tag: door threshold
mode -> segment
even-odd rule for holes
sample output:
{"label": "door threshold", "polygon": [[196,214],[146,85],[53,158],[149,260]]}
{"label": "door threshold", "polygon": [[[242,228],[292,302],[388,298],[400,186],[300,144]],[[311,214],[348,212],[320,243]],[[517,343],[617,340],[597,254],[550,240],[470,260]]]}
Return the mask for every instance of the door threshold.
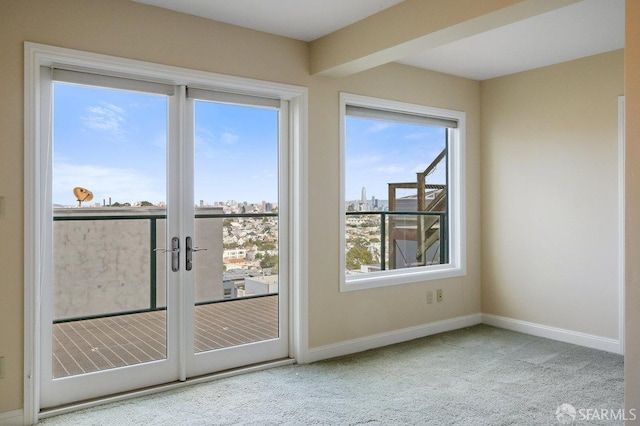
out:
{"label": "door threshold", "polygon": [[226,378],[248,373],[260,371],[272,368],[295,364],[295,359],[291,358],[285,358],[232,369],[205,375],[190,378],[183,382],[178,381],[144,388],[128,392],[120,393],[100,398],[92,399],[41,410],[38,415],[39,420],[101,405],[154,394],[197,384],[204,383]]}

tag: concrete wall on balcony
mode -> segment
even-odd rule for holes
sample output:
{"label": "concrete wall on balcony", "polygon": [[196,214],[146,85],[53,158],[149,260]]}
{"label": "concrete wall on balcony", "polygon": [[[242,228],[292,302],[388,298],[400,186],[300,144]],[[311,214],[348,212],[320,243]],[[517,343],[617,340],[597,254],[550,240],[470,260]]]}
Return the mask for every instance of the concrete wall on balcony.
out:
{"label": "concrete wall on balcony", "polygon": [[[207,250],[204,250],[193,253],[193,260],[195,275],[195,298],[196,302],[216,300],[220,300],[224,298],[223,280],[223,264],[222,260],[223,256],[223,219],[202,218],[195,220],[195,225],[194,246]],[[219,213],[222,213],[221,208]]]}
{"label": "concrete wall on balcony", "polygon": [[149,244],[150,236],[148,220],[104,220],[84,221],[59,221],[54,223],[54,271],[53,294],[53,319],[69,318],[149,308],[150,303],[150,261]]}
{"label": "concrete wall on balcony", "polygon": [[[55,214],[78,218],[88,215],[105,215],[105,220],[60,220],[54,222],[53,271],[53,319],[61,319],[144,309],[151,307],[151,255],[156,258],[156,306],[166,306],[166,273],[168,254],[157,252],[152,254],[150,244],[151,227],[149,218],[110,220],[108,215],[141,216],[151,214],[148,208],[113,208],[101,209],[90,208],[86,209],[56,209]],[[222,271],[222,219],[210,218],[196,219],[196,232],[194,238],[198,246],[207,250],[194,253],[194,264],[196,301],[221,300],[223,296]],[[158,219],[156,223],[156,247],[163,248],[167,246],[166,235],[166,220]],[[180,255],[180,261],[184,263],[184,249]],[[211,214],[213,209],[198,212]],[[220,209],[215,209],[215,213],[222,213]],[[155,213],[165,214],[163,210]]]}

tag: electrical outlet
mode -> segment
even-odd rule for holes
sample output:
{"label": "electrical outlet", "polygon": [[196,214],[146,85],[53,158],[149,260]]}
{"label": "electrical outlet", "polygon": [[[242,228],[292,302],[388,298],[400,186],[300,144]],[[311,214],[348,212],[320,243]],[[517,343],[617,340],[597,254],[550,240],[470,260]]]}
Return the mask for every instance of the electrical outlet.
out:
{"label": "electrical outlet", "polygon": [[427,291],[427,303],[429,304],[433,303],[433,292],[431,291]]}
{"label": "electrical outlet", "polygon": [[436,295],[437,293],[437,302],[442,302],[443,300],[443,291],[442,289],[438,289]]}
{"label": "electrical outlet", "polygon": [[3,379],[5,375],[5,366],[4,357],[0,357],[0,379]]}

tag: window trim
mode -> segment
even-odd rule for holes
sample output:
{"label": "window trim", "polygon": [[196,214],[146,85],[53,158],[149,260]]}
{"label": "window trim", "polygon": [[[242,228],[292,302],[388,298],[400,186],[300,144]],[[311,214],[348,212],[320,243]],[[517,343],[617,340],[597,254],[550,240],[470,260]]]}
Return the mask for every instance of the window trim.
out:
{"label": "window trim", "polygon": [[[428,281],[462,276],[466,275],[466,172],[465,156],[466,134],[466,113],[464,112],[364,96],[340,92],[340,244],[340,291],[344,292]],[[445,264],[403,269],[381,271],[358,275],[346,276],[346,235],[345,179],[346,173],[346,157],[345,159],[347,105],[410,114],[426,116],[459,123],[457,128],[449,128],[448,177],[451,190],[448,195],[449,203],[448,221],[449,237],[449,263]]]}
{"label": "window trim", "polygon": [[[288,197],[289,201],[289,290],[289,339],[290,357],[303,364],[309,356],[308,346],[308,294],[307,290],[308,262],[308,213],[308,91],[306,87],[246,78],[136,60],[35,43],[26,41],[24,45],[24,278],[24,368],[23,395],[25,424],[37,423],[40,416],[40,363],[41,350],[39,342],[40,326],[40,303],[39,278],[43,271],[43,264],[40,260],[39,250],[43,236],[40,218],[51,205],[41,202],[39,188],[47,171],[41,167],[47,160],[41,149],[40,114],[48,111],[42,109],[41,91],[46,91],[42,80],[43,68],[60,68],[87,73],[96,72],[104,76],[180,86],[190,85],[213,90],[288,100],[288,128],[290,132]],[[127,399],[136,393],[121,396]]]}

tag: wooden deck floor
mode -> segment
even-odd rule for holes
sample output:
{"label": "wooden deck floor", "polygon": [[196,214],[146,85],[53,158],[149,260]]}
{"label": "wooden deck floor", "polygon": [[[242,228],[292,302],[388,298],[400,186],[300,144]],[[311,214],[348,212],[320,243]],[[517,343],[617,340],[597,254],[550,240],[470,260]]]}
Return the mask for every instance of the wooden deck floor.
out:
{"label": "wooden deck floor", "polygon": [[[152,312],[62,323],[53,325],[53,377],[58,378],[162,359],[166,357],[166,311]],[[195,352],[201,352],[266,340],[278,337],[278,296],[262,297],[196,306],[195,339]]]}

